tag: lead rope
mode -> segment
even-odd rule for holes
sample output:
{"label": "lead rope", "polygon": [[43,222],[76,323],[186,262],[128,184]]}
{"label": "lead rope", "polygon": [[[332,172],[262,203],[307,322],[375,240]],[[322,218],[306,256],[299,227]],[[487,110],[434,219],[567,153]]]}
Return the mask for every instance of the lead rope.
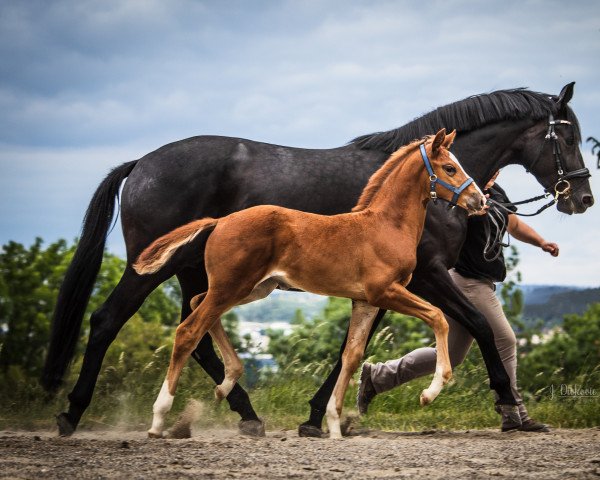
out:
{"label": "lead rope", "polygon": [[508,247],[510,244],[510,236],[507,244],[503,243],[502,240],[507,228],[507,223],[503,214],[497,209],[495,205],[492,205],[487,213],[487,219],[489,220],[484,223],[484,229],[486,237],[486,243],[483,252],[484,259],[488,262],[493,262],[501,255],[503,247]]}
{"label": "lead rope", "polygon": [[[511,203],[505,203],[499,202],[488,198],[488,204],[511,214],[514,214],[519,216],[528,217],[536,216],[556,203],[557,198],[552,198],[551,201],[539,208],[536,212],[528,214],[513,211],[510,207],[527,203],[534,201],[534,199]],[[537,200],[548,197],[548,194],[534,198]]]}

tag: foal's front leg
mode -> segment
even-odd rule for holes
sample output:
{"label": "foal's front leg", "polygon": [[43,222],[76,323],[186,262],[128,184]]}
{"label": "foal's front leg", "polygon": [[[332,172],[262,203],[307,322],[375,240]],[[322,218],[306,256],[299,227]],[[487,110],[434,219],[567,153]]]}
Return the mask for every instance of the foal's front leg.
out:
{"label": "foal's front leg", "polygon": [[372,304],[384,309],[393,310],[397,312],[419,318],[426,322],[433,330],[435,335],[437,352],[436,369],[432,382],[429,387],[422,392],[420,399],[421,405],[429,404],[434,400],[451,377],[452,373],[448,349],[448,324],[441,310],[410,292],[399,283],[393,283],[382,292],[376,288],[367,294]]}
{"label": "foal's front leg", "polygon": [[343,406],[344,397],[346,392],[349,381],[356,370],[363,356],[369,333],[379,309],[370,305],[366,302],[362,301],[353,301],[352,306],[352,315],[349,326],[347,343],[342,355],[342,367],[326,409],[328,427],[330,434],[330,438],[341,438],[340,418]]}

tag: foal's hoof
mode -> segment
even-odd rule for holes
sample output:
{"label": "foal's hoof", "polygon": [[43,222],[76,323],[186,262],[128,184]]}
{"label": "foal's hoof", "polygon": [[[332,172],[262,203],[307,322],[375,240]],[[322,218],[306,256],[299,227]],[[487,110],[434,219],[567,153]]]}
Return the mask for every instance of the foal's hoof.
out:
{"label": "foal's hoof", "polygon": [[255,437],[266,437],[264,422],[261,420],[241,420],[238,425],[239,433],[243,435]]}
{"label": "foal's hoof", "polygon": [[304,423],[298,426],[298,433],[300,437],[305,437],[322,438],[323,432],[321,428],[311,425],[307,423]]}
{"label": "foal's hoof", "polygon": [[163,435],[158,433],[154,433],[150,431],[148,431],[148,438],[153,439],[162,439],[163,437]]}
{"label": "foal's hoof", "polygon": [[420,397],[420,403],[421,407],[423,407],[432,403],[435,398],[428,392],[424,390],[421,394]]}
{"label": "foal's hoof", "polygon": [[72,435],[76,429],[76,425],[69,419],[68,413],[63,412],[56,416],[56,419],[59,431],[59,436],[64,437],[68,437]]}

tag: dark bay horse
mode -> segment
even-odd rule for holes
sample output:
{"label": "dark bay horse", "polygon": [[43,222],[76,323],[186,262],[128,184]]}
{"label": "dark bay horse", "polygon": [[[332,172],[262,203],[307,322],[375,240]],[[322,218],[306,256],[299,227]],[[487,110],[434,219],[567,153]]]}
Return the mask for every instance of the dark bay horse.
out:
{"label": "dark bay horse", "polygon": [[225,369],[225,379],[216,389],[217,398],[226,398],[241,375],[244,368],[221,324],[221,315],[263,289],[266,283],[271,290],[278,284],[324,295],[352,298],[355,312],[361,303],[373,307],[374,315],[352,315],[349,326],[349,339],[343,353],[342,369],[327,407],[327,416],[330,438],[341,438],[340,418],[348,382],[360,363],[378,307],[421,318],[434,330],[438,354],[435,372],[431,385],[421,393],[421,405],[432,402],[452,375],[448,349],[448,325],[442,311],[407,290],[416,262],[416,252],[424,227],[427,203],[432,199],[442,198],[472,213],[483,211],[486,200],[481,190],[465,172],[448,149],[455,137],[455,131],[448,136],[443,128],[435,135],[399,148],[371,177],[352,212],[334,215],[321,215],[270,205],[255,206],[218,219],[208,218],[193,221],[157,239],[143,251],[132,267],[139,274],[152,274],[160,270],[180,247],[189,243],[202,232],[209,231],[204,254],[209,288],[194,305],[194,310],[177,328],[170,364],[163,386],[153,407],[154,416],[149,437],[162,438],[165,417],[171,408],[182,368],[203,337],[208,331],[222,353]]}
{"label": "dark bay horse", "polygon": [[[577,119],[568,105],[575,84],[567,84],[557,97],[522,89],[500,91],[471,97],[439,108],[395,130],[363,136],[340,148],[315,150],[284,147],[235,138],[207,136],[195,137],[166,145],[140,159],[116,167],[98,187],[87,210],[79,245],[63,282],[54,315],[50,343],[42,379],[45,389],[57,390],[75,350],[83,315],[100,267],[106,236],[111,224],[120,184],[127,178],[122,195],[121,218],[129,262],[117,287],[90,319],[90,333],[79,378],[69,397],[69,410],[58,417],[60,434],[71,435],[91,400],[104,355],[118,332],[156,286],[176,274],[182,289],[182,320],[190,314],[190,299],[208,288],[202,257],[191,263],[184,247],[157,275],[138,276],[130,266],[147,244],[176,227],[205,216],[220,217],[255,205],[270,204],[321,214],[333,214],[351,211],[371,174],[398,148],[439,128],[456,129],[458,134],[452,149],[469,175],[482,186],[498,168],[515,163],[528,168],[544,188],[552,190],[566,174],[572,189],[558,199],[557,208],[564,213],[583,213],[594,202],[579,148],[580,134]],[[464,326],[477,341],[488,370],[490,386],[497,391],[503,404],[514,403],[507,376],[496,349],[492,332],[484,317],[473,307],[454,284],[446,271],[455,263],[466,233],[466,214],[458,209],[448,211],[441,202],[428,208],[424,233],[417,252],[417,266],[408,289],[431,302]],[[340,361],[311,401],[311,418],[302,426],[303,433],[318,434],[341,365]],[[223,381],[225,371],[207,335],[192,354],[217,384]],[[227,398],[231,408],[240,414],[243,424],[258,421],[246,392],[237,384]],[[556,142],[545,141],[551,117],[571,123],[556,126]],[[189,248],[196,248],[207,240],[202,234]],[[556,145],[560,146],[560,166],[556,160]],[[375,320],[374,329],[384,314],[382,310]]]}

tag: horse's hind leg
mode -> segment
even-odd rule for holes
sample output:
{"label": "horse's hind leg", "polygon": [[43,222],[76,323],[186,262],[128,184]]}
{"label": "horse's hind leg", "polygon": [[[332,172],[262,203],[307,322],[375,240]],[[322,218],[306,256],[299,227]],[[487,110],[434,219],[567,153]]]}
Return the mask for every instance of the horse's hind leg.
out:
{"label": "horse's hind leg", "polygon": [[374,307],[363,301],[353,301],[352,315],[348,332],[348,339],[342,355],[342,367],[326,409],[328,427],[330,434],[330,438],[341,438],[340,418],[342,410],[344,398],[347,388],[350,379],[356,370],[363,356],[371,328],[378,312],[380,308]]}
{"label": "horse's hind leg", "polygon": [[225,377],[222,383],[216,386],[215,391],[215,397],[220,401],[227,397],[243,373],[243,365],[236,352],[229,338],[224,329],[220,320],[218,320],[209,331],[210,335],[217,345],[223,357],[225,369]]}
{"label": "horse's hind leg", "polygon": [[167,272],[159,276],[139,276],[128,266],[121,279],[106,301],[91,315],[90,324],[90,332],[80,373],[76,383],[69,395],[69,411],[61,413],[57,418],[60,436],[70,436],[75,430],[85,410],[89,406],[104,357],[108,348],[122,327],[139,308],[147,296],[163,281],[171,274]]}
{"label": "horse's hind leg", "polygon": [[436,341],[437,356],[436,367],[433,379],[429,387],[422,392],[420,400],[422,406],[432,402],[440,392],[442,388],[452,376],[452,372],[448,349],[448,324],[441,310],[410,292],[399,283],[394,283],[382,292],[377,292],[371,302],[379,307],[420,318],[424,321],[433,329]]}

